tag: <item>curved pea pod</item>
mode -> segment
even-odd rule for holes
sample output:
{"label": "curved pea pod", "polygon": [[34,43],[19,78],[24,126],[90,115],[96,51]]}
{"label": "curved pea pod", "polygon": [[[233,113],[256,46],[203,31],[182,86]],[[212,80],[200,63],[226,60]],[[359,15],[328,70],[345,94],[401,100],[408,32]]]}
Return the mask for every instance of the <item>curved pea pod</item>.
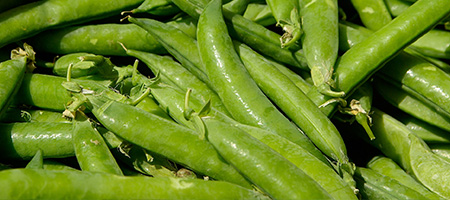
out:
{"label": "curved pea pod", "polygon": [[352,4],[358,13],[361,20],[365,27],[366,27],[371,30],[377,30],[381,28],[391,21],[392,19],[391,15],[384,1],[382,0],[369,0],[371,1],[363,0],[351,0]]}
{"label": "curved pea pod", "polygon": [[72,144],[72,125],[69,123],[41,122],[24,122],[22,123],[9,123],[0,125],[1,132],[0,136],[2,141],[0,147],[1,151],[3,152],[0,156],[3,159],[18,159],[29,160],[34,156],[38,149],[41,149],[44,158],[60,158],[69,157],[74,155],[74,150]]}
{"label": "curved pea pod", "polygon": [[0,36],[0,48],[5,45],[34,35],[45,30],[62,26],[90,21],[96,19],[105,18],[120,13],[121,10],[135,6],[144,0],[134,0],[118,1],[114,3],[108,2],[85,0],[79,1],[75,4],[71,1],[48,0],[35,2],[14,8],[0,14],[0,28],[3,30]]}
{"label": "curved pea pod", "polygon": [[190,179],[164,178],[156,178],[140,176],[128,177],[107,174],[103,173],[55,170],[12,169],[0,171],[0,185],[3,191],[0,195],[1,199],[29,199],[33,198],[52,199],[66,198],[75,199],[182,199],[266,199],[265,197],[251,190],[229,183],[221,181],[209,181]]}
{"label": "curved pea pod", "polygon": [[0,77],[3,77],[3,79],[0,83],[0,117],[4,114],[8,108],[14,96],[18,91],[22,82],[23,77],[24,77],[27,66],[27,57],[22,57],[17,59],[12,59],[0,63]]}
{"label": "curved pea pod", "polygon": [[441,196],[446,199],[450,198],[450,184],[448,184],[450,179],[450,175],[447,173],[450,168],[450,163],[444,159],[434,154],[424,142],[414,135],[410,135],[409,138],[411,143],[409,151],[409,156],[411,168],[411,172],[417,180],[427,187],[430,190]]}
{"label": "curved pea pod", "polygon": [[56,60],[53,69],[53,73],[59,76],[66,77],[70,66],[70,77],[75,78],[97,74],[99,74],[105,78],[117,78],[119,72],[113,70],[114,66],[109,59],[102,56],[88,53],[74,53],[70,54],[67,54],[60,57]]}
{"label": "curved pea pod", "polygon": [[432,107],[438,112],[450,118],[450,103],[447,98],[450,94],[450,75],[434,65],[420,58],[407,54],[399,54],[396,59],[386,64],[384,68],[380,71],[381,73],[380,77],[397,85],[401,86],[402,89],[419,100]]}
{"label": "curved pea pod", "polygon": [[[200,17],[198,27],[198,50],[210,81],[214,90],[219,96],[227,109],[235,120],[241,123],[260,127],[274,132],[300,145],[310,143],[309,139],[299,131],[297,127],[288,120],[263,93],[247,71],[244,65],[235,50],[231,39],[227,34],[227,29],[221,11],[222,9],[219,1],[213,1],[208,8],[210,10],[205,9]],[[220,35],[223,37],[216,37]]]}
{"label": "curved pea pod", "polygon": [[223,158],[229,162],[256,185],[264,191],[270,196],[275,199],[331,199],[332,197],[316,182],[293,164],[279,154],[263,143],[253,138],[245,132],[226,123],[218,121],[212,118],[204,118],[208,141],[211,142]]}
{"label": "curved pea pod", "polygon": [[135,8],[130,11],[132,13],[148,13],[153,15],[162,16],[167,16],[179,13],[180,9],[171,2],[171,0],[145,0],[142,4]]}
{"label": "curved pea pod", "polygon": [[406,172],[391,159],[387,157],[381,156],[376,156],[367,163],[367,167],[383,175],[391,178],[397,181],[401,184],[414,190],[418,192],[428,199],[443,199],[440,196],[430,191],[423,185],[412,177],[411,175]]}
{"label": "curved pea pod", "polygon": [[394,179],[383,175],[369,168],[358,167],[355,171],[355,178],[357,181],[360,191],[361,195],[363,199],[428,199],[417,191],[414,190],[403,185]]}
{"label": "curved pea pod", "polygon": [[270,8],[273,16],[277,21],[276,25],[281,27],[284,32],[280,39],[281,45],[283,47],[288,47],[291,45],[296,43],[300,38],[303,32],[302,31],[301,22],[299,14],[299,1],[295,0],[266,0],[267,4]]}
{"label": "curved pea pod", "polygon": [[75,155],[79,164],[80,168],[84,171],[102,172],[109,173],[117,175],[123,175],[123,174],[116,161],[104,140],[98,131],[94,128],[89,120],[82,120],[74,119],[72,133],[73,147],[75,151]]}
{"label": "curved pea pod", "polygon": [[379,78],[374,78],[374,84],[375,88],[383,97],[386,100],[395,107],[411,115],[412,116],[425,122],[440,128],[446,131],[450,131],[450,119],[446,116],[437,111],[433,108],[407,93],[394,85],[387,82]]}
{"label": "curved pea pod", "polygon": [[92,112],[100,123],[120,137],[130,142],[150,151],[164,156],[171,160],[189,167],[195,171],[219,180],[225,180],[248,187],[251,186],[233,167],[221,160],[219,156],[212,146],[207,142],[200,139],[197,133],[190,129],[176,123],[144,111],[127,104],[109,100],[105,102],[97,97],[89,97],[93,107]]}
{"label": "curved pea pod", "polygon": [[[255,52],[245,45],[241,43],[235,43],[235,47],[238,52],[243,63],[248,72],[259,87],[287,116],[291,120],[299,127],[324,154],[343,165],[347,165],[349,161],[346,152],[346,147],[338,131],[331,121],[320,110],[314,103],[283,74],[274,66],[270,63],[261,55]],[[309,152],[314,152],[313,149],[307,148]]]}

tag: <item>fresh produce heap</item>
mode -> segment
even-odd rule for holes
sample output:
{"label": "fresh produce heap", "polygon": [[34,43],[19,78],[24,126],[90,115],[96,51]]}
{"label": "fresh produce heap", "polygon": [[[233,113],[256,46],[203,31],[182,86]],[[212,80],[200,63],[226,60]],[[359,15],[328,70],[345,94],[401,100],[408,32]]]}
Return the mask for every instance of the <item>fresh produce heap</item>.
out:
{"label": "fresh produce heap", "polygon": [[122,0],[118,1],[86,0],[22,0],[0,2],[0,199],[336,199],[450,199],[450,0],[261,0]]}

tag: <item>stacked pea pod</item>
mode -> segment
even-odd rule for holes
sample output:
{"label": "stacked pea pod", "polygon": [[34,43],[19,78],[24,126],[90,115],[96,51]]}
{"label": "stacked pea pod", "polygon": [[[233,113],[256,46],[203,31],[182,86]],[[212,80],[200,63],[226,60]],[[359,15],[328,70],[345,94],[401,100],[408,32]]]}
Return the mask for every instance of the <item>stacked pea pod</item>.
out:
{"label": "stacked pea pod", "polygon": [[4,79],[0,99],[0,150],[0,182],[2,199],[66,198],[79,199],[93,198],[124,199],[366,199],[390,198],[409,199],[450,199],[449,170],[450,90],[449,61],[450,35],[446,26],[450,12],[448,0],[332,1],[166,0],[129,0],[121,2],[44,0],[0,6],[5,12],[0,14],[0,51],[0,74]]}

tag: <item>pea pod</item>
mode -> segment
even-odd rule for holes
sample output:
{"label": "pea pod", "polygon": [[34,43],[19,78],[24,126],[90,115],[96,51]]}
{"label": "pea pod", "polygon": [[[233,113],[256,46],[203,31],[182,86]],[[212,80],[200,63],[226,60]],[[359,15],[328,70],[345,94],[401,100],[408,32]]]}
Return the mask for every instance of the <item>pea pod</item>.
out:
{"label": "pea pod", "polygon": [[449,148],[448,144],[430,144],[429,146],[432,152],[437,155],[444,159],[446,159],[449,163],[450,161],[450,146]]}
{"label": "pea pod", "polygon": [[388,9],[384,1],[382,0],[372,0],[368,1],[360,0],[351,0],[352,4],[357,11],[363,24],[369,29],[372,30],[377,30],[381,28],[392,20],[391,14],[390,14]]}
{"label": "pea pod", "polygon": [[282,28],[284,32],[280,39],[282,47],[288,47],[291,45],[296,43],[300,38],[303,32],[302,32],[300,19],[299,12],[299,4],[297,0],[280,1],[278,0],[266,0],[267,4],[270,8],[273,16],[276,20],[278,26]]}
{"label": "pea pod", "polygon": [[[236,120],[242,123],[260,127],[274,132],[300,145],[310,143],[309,139],[300,132],[270,101],[263,93],[248,73],[235,50],[231,39],[227,34],[227,30],[221,10],[222,10],[220,2],[216,1],[208,5],[211,10],[204,10],[199,20],[197,36],[200,55],[211,83],[227,109]],[[215,37],[220,34],[223,37]]]}
{"label": "pea pod", "polygon": [[228,9],[229,10],[234,13],[242,15],[245,11],[247,7],[251,0],[231,0],[231,1],[225,4],[224,3],[224,8]]}
{"label": "pea pod", "polygon": [[43,157],[42,152],[39,148],[36,153],[33,157],[28,163],[25,167],[25,168],[30,169],[43,169]]}
{"label": "pea pod", "polygon": [[147,13],[159,16],[169,16],[180,12],[180,9],[173,4],[170,0],[145,0],[139,7],[135,8],[130,11],[132,13]]}
{"label": "pea pod", "polygon": [[8,44],[34,35],[47,29],[55,28],[59,26],[66,26],[70,24],[74,24],[101,18],[112,16],[124,9],[135,6],[144,0],[135,0],[119,1],[115,3],[87,0],[79,1],[75,4],[71,1],[48,0],[35,2],[14,8],[0,14],[0,29],[4,30],[0,36],[0,48]]}
{"label": "pea pod", "polygon": [[251,3],[250,3],[242,16],[263,26],[267,26],[271,25],[276,24],[276,21],[273,16],[269,6],[265,4]]}
{"label": "pea pod", "polygon": [[28,199],[32,198],[55,199],[61,198],[82,199],[124,199],[128,198],[139,199],[227,199],[265,199],[265,197],[255,192],[230,183],[219,181],[188,180],[184,179],[166,178],[136,177],[126,177],[102,173],[61,170],[42,170],[20,169],[13,169],[0,171],[0,185],[5,191],[0,194],[0,198],[5,199]]}

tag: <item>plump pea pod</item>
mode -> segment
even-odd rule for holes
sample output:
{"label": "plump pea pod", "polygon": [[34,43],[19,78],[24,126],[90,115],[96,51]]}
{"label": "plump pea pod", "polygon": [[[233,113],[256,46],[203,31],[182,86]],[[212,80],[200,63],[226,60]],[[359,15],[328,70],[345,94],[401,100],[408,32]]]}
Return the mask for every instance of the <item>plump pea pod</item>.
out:
{"label": "plump pea pod", "polygon": [[197,42],[194,38],[190,37],[185,33],[178,29],[170,25],[155,20],[142,18],[138,18],[128,17],[129,21],[145,29],[157,39],[166,49],[169,53],[173,56],[185,67],[193,74],[203,81],[208,83],[208,78],[204,72],[204,67],[201,62],[197,47]]}
{"label": "plump pea pod", "polygon": [[38,149],[33,157],[27,164],[25,167],[25,168],[30,169],[43,169],[43,159],[42,150]]}
{"label": "plump pea pod", "polygon": [[[199,20],[198,29],[198,45],[200,54],[210,81],[227,109],[236,120],[242,123],[260,127],[274,132],[298,144],[310,143],[309,139],[300,132],[297,127],[290,122],[270,101],[264,94],[248,73],[235,50],[231,39],[227,34],[226,26],[221,11],[222,9],[219,0],[209,4],[209,10],[205,9]],[[220,35],[223,37],[216,37]]]}
{"label": "plump pea pod", "polygon": [[418,180],[430,190],[446,199],[450,199],[450,184],[448,184],[448,180],[450,180],[450,175],[447,173],[450,168],[450,162],[434,154],[429,148],[421,139],[414,135],[410,134],[409,137],[411,143],[409,152],[409,156],[411,168],[411,171],[414,176]]}
{"label": "plump pea pod", "polygon": [[18,91],[22,82],[27,66],[27,57],[20,57],[22,58],[12,59],[0,63],[0,76],[4,78],[0,83],[0,117],[5,113],[11,103],[13,97]]}
{"label": "plump pea pod", "polygon": [[275,199],[331,199],[332,197],[316,182],[293,164],[279,154],[263,143],[253,138],[245,132],[226,123],[215,120],[212,118],[204,118],[204,122],[207,130],[207,136],[209,143],[210,141],[223,158],[229,162],[256,185],[264,191],[270,196]]}
{"label": "plump pea pod", "polygon": [[124,175],[104,140],[98,131],[94,128],[89,120],[85,119],[74,119],[72,133],[73,147],[75,151],[75,155],[79,164],[80,168],[84,171],[102,172],[109,173],[117,175]]}
{"label": "plump pea pod", "polygon": [[231,0],[231,1],[225,4],[224,3],[224,8],[225,8],[234,13],[242,15],[245,11],[247,7],[251,0]]}
{"label": "plump pea pod", "polygon": [[165,57],[149,53],[134,50],[130,49],[127,49],[127,54],[135,57],[139,59],[145,63],[155,74],[159,73],[163,74],[173,83],[178,87],[185,91],[189,88],[192,89],[192,95],[206,103],[206,101],[211,100],[212,106],[224,113],[228,113],[228,112],[217,94],[206,84],[178,63],[169,57]]}
{"label": "plump pea pod", "polygon": [[273,16],[269,6],[265,4],[251,3],[250,3],[245,11],[242,16],[263,26],[267,26],[276,24],[276,20]]}
{"label": "plump pea pod", "polygon": [[333,91],[334,86],[334,82],[332,78],[334,71],[334,66],[338,56],[339,35],[338,22],[338,6],[336,0],[315,1],[311,0],[299,0],[300,12],[300,16],[302,20],[302,24],[303,34],[301,39],[305,57],[309,67],[311,70],[311,76],[315,86],[322,94],[334,97],[343,97],[346,93],[339,91]]}
{"label": "plump pea pod", "polygon": [[[281,48],[280,41],[280,35],[271,31],[263,26],[245,18],[241,15],[232,12],[226,9],[223,9],[223,16],[227,19],[228,29],[229,32],[233,37],[250,46],[264,55],[268,56],[280,62],[303,69],[308,69],[303,53],[299,45],[292,45],[289,49]],[[173,0],[174,3],[184,11],[193,17],[198,18],[203,9],[206,5],[206,3],[202,3],[197,0]]]}
{"label": "plump pea pod", "polygon": [[117,56],[126,56],[125,52],[118,42],[122,43],[128,47],[133,49],[162,54],[167,53],[163,46],[156,41],[152,36],[143,29],[138,26],[131,24],[98,24],[96,25],[84,25],[67,27],[43,32],[26,40],[28,42],[38,51],[56,54],[67,54],[71,53],[84,52],[102,55]]}
{"label": "plump pea pod", "polygon": [[450,33],[449,31],[434,29],[432,30],[431,30],[412,44],[411,44],[410,48],[411,48],[423,54],[424,55],[429,56],[435,58],[446,59],[450,59]]}
{"label": "plump pea pod", "polygon": [[[58,111],[64,111],[68,102],[72,100],[69,92],[62,86],[63,82],[66,82],[66,78],[49,75],[39,74],[26,74],[19,90],[15,99],[15,104],[23,104],[37,107],[43,109]],[[95,81],[85,80],[81,80],[73,79],[72,81],[76,82],[82,85],[85,89],[95,91],[99,93],[102,93],[114,99],[119,99],[123,98],[121,94],[116,93],[100,83]]]}
{"label": "plump pea pod", "polygon": [[148,13],[153,15],[162,16],[168,16],[176,14],[180,12],[180,9],[171,2],[171,0],[145,0],[142,4],[135,8],[130,11],[132,13]]}
{"label": "plump pea pod", "polygon": [[401,184],[414,190],[418,192],[428,199],[443,199],[440,196],[430,191],[423,185],[412,177],[411,175],[407,173],[396,163],[391,159],[387,157],[381,156],[376,156],[367,163],[367,167],[383,175],[391,178],[397,181]]}
{"label": "plump pea pod", "polygon": [[385,67],[381,71],[380,77],[385,79],[396,85],[399,85],[403,90],[433,108],[438,112],[449,117],[450,119],[450,104],[447,97],[450,95],[450,75],[439,68],[423,59],[406,54],[401,54],[394,60],[386,64]]}
{"label": "plump pea pod", "polygon": [[41,122],[25,122],[21,123],[13,123],[1,124],[0,127],[2,134],[0,135],[2,143],[0,146],[1,151],[3,152],[0,156],[3,159],[18,159],[29,160],[34,156],[38,149],[41,149],[43,154],[44,158],[60,158],[72,156],[74,155],[74,150],[71,144],[72,140],[72,125],[69,123]]}
{"label": "plump pea pod", "polygon": [[407,93],[394,85],[387,82],[379,78],[375,78],[374,85],[376,89],[383,97],[386,100],[395,107],[423,121],[447,131],[450,131],[450,119],[446,116],[442,115],[433,108]]}
{"label": "plump pea pod", "polygon": [[97,19],[104,18],[120,13],[121,10],[135,6],[144,0],[134,0],[118,1],[113,3],[109,2],[94,1],[88,0],[77,1],[77,3],[73,3],[72,1],[46,0],[48,1],[41,1],[28,4],[9,10],[0,14],[0,29],[4,30],[0,36],[0,48],[8,44],[34,35],[47,29],[55,28]]}
{"label": "plump pea pod", "polygon": [[369,168],[357,167],[355,174],[355,178],[357,181],[360,191],[361,195],[363,199],[428,199],[417,191],[414,190],[403,185],[394,179],[387,176],[381,174]]}
{"label": "plump pea pod", "polygon": [[302,31],[301,23],[299,13],[299,4],[298,0],[283,0],[285,1],[277,0],[266,0],[267,4],[270,8],[273,16],[276,20],[278,26],[282,28],[284,32],[280,39],[281,45],[283,47],[288,47],[291,45],[296,43],[300,38],[303,32]]}
{"label": "plump pea pod", "polygon": [[390,14],[388,9],[384,1],[385,0],[368,0],[370,1],[364,0],[351,0],[351,2],[354,7],[358,13],[361,20],[365,27],[366,27],[371,30],[377,30],[381,28],[392,20],[391,14]]}
{"label": "plump pea pod", "polygon": [[106,78],[109,77],[117,77],[118,75],[117,71],[113,70],[114,66],[108,59],[102,56],[88,53],[73,53],[67,54],[62,56],[56,60],[52,70],[55,75],[66,77],[70,67],[70,77],[75,78],[97,74],[100,74]]}
{"label": "plump pea pod", "polygon": [[349,163],[344,142],[339,132],[327,116],[323,114],[315,104],[282,73],[274,66],[270,63],[261,55],[255,52],[248,47],[241,43],[235,43],[238,53],[248,72],[265,94],[301,129],[322,152],[334,160],[338,161],[339,165],[348,165]]}
{"label": "plump pea pod", "polygon": [[336,65],[336,83],[337,89],[344,92],[349,95],[360,85],[364,82],[375,72],[380,69],[383,63],[384,63],[435,25],[450,13],[450,7],[447,6],[448,2],[444,0],[426,1],[421,0],[417,2],[406,11],[397,17],[388,24],[365,40],[354,46],[342,55]]}
{"label": "plump pea pod", "polygon": [[11,169],[0,171],[0,185],[3,191],[0,195],[1,199],[30,199],[34,198],[49,199],[69,198],[74,199],[179,199],[264,199],[263,196],[255,192],[230,183],[219,181],[213,181],[193,180],[170,178],[155,178],[138,176],[130,177],[126,177],[102,173],[73,171],[51,170]]}
{"label": "plump pea pod", "polygon": [[174,122],[146,112],[129,105],[110,100],[105,102],[95,97],[89,97],[94,107],[92,112],[100,122],[104,126],[122,138],[143,148],[162,155],[176,162],[187,166],[195,171],[219,180],[224,180],[249,187],[249,183],[231,166],[223,161],[211,145],[205,141],[200,139],[197,133],[189,128],[179,125]]}
{"label": "plump pea pod", "polygon": [[304,79],[296,72],[285,66],[279,63],[274,61],[268,60],[268,61],[282,73],[290,80],[305,94],[311,89],[312,85]]}

